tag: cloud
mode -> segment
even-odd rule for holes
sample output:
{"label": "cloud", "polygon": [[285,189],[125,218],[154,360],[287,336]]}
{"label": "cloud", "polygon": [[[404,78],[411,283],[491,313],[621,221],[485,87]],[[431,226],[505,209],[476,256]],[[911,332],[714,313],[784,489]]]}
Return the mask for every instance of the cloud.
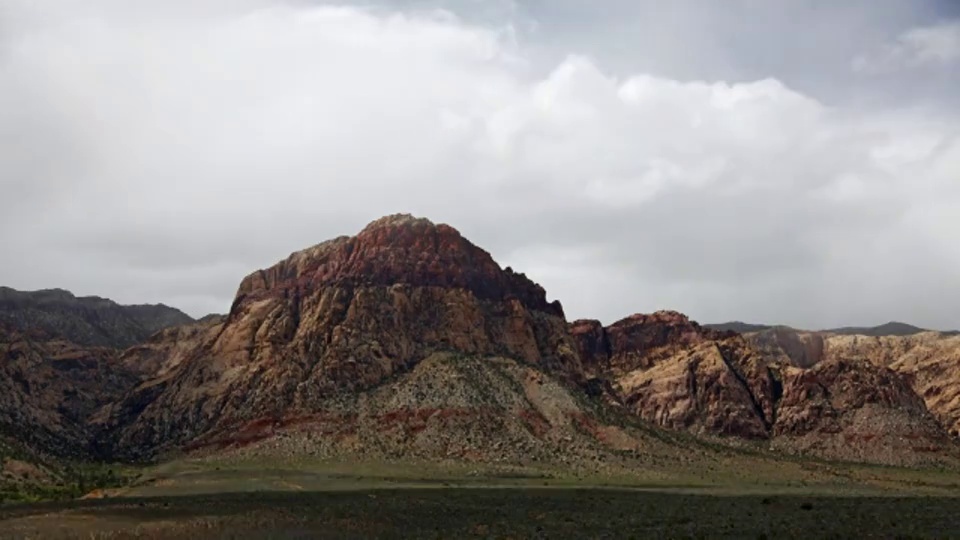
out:
{"label": "cloud", "polygon": [[911,28],[898,36],[893,43],[885,45],[869,54],[858,55],[852,62],[853,71],[869,74],[882,74],[906,69],[929,68],[939,68],[960,62],[960,21],[950,21],[928,26]]}
{"label": "cloud", "polygon": [[59,286],[129,302],[164,301],[198,314],[226,310],[241,276],[318,241],[354,232],[379,215],[405,210],[454,225],[500,260],[540,281],[573,317],[598,317],[608,322],[632,312],[675,307],[703,320],[743,319],[811,326],[881,322],[895,317],[933,326],[960,326],[952,308],[960,299],[951,230],[958,230],[960,151],[956,119],[906,110],[864,113],[835,108],[772,77],[743,82],[679,80],[647,73],[620,76],[604,71],[597,60],[574,53],[544,70],[507,28],[468,23],[447,12],[408,12],[261,1],[195,11],[192,3],[171,2],[149,14],[106,1],[71,12],[38,9],[45,3],[8,3],[0,20],[13,21],[0,37],[0,187],[7,196],[0,203],[0,282],[22,288]]}

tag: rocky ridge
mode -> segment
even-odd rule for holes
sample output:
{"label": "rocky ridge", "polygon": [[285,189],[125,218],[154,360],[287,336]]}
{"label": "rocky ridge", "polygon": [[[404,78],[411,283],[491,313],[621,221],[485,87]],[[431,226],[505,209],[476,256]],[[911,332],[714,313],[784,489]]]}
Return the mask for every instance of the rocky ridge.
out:
{"label": "rocky ridge", "polygon": [[[0,392],[0,428],[37,427],[38,445],[48,449],[80,448],[91,455],[137,460],[186,451],[196,453],[293,451],[309,454],[471,460],[553,460],[566,463],[593,463],[645,452],[684,453],[651,432],[651,427],[834,459],[908,465],[950,462],[958,448],[937,421],[951,418],[938,400],[955,403],[952,382],[935,382],[942,359],[920,335],[908,337],[918,344],[895,349],[885,341],[874,349],[816,333],[800,333],[780,327],[744,334],[702,326],[671,310],[633,315],[606,327],[593,320],[566,321],[562,306],[524,275],[501,266],[450,226],[399,214],[374,221],[355,236],[335,238],[297,253],[242,280],[228,314],[163,328],[123,351],[88,345],[115,330],[120,340],[131,339],[131,325],[112,323],[77,332],[72,324],[58,325],[59,336],[31,309],[0,322]],[[20,329],[27,320],[41,321],[26,332]]]}
{"label": "rocky ridge", "polygon": [[0,319],[8,329],[40,339],[58,338],[80,346],[122,348],[129,347],[141,342],[157,331],[167,327],[191,323],[193,319],[179,310],[163,305],[121,305],[107,299],[96,297],[77,297],[68,291],[55,289],[26,292],[0,286]]}
{"label": "rocky ridge", "polygon": [[938,461],[944,455],[956,456],[956,447],[902,374],[875,363],[850,358],[822,359],[823,342],[817,335],[795,335],[777,327],[746,338],[734,332],[703,328],[680,313],[664,311],[648,315],[634,315],[605,328],[596,321],[575,321],[569,328],[583,357],[583,364],[595,378],[609,381],[613,394],[610,400],[619,403],[638,416],[666,428],[688,431],[698,435],[717,435],[764,442],[779,450],[811,454],[830,459],[913,465]]}
{"label": "rocky ridge", "polygon": [[[769,331],[747,334],[747,339],[770,356],[800,367],[809,367],[831,362],[864,362],[896,372],[924,402],[940,423],[954,438],[960,436],[960,335],[928,331],[902,335],[848,335],[785,329],[775,333]],[[794,343],[816,344],[812,347],[798,348]]]}

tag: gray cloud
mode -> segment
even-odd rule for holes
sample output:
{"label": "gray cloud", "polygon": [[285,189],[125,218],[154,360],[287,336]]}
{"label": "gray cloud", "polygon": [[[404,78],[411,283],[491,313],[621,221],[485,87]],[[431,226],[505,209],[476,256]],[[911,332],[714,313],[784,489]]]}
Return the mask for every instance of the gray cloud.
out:
{"label": "gray cloud", "polygon": [[906,69],[927,68],[940,68],[960,63],[960,21],[944,22],[929,26],[910,28],[898,36],[892,43],[886,44],[875,51],[857,56],[852,63],[853,70],[869,73],[881,73]]}
{"label": "gray cloud", "polygon": [[[750,54],[747,42],[724,43],[741,30],[745,3],[733,2],[725,15],[695,2],[678,2],[665,13],[651,11],[652,4],[610,2],[614,14],[571,26],[583,10],[574,2],[409,3],[355,7],[300,1],[238,2],[140,4],[107,0],[55,11],[53,2],[6,2],[0,9],[0,215],[1,283],[21,288],[62,287],[128,302],[163,301],[199,314],[226,310],[242,275],[328,237],[353,233],[379,215],[404,210],[452,224],[499,259],[540,281],[573,317],[598,317],[609,322],[631,312],[675,307],[703,320],[745,319],[818,327],[902,319],[934,327],[960,327],[952,306],[960,301],[954,231],[960,230],[960,127],[947,98],[891,83],[895,97],[874,88],[863,104],[843,97],[863,82],[848,68],[855,55],[889,42],[912,25],[929,25],[935,13],[911,10],[906,2],[852,4],[817,14],[795,3],[785,12],[754,12],[771,27],[752,36],[757,47],[802,20],[833,29],[837,20],[859,20],[846,45],[829,38],[810,52],[847,78],[814,77],[798,51],[817,44],[810,39]],[[614,45],[631,24],[661,31]]]}

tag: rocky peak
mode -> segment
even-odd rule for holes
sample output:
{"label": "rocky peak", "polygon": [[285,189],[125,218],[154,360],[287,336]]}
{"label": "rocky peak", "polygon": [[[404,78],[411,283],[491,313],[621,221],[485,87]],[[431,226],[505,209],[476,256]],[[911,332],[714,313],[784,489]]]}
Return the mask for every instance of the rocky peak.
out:
{"label": "rocky peak", "polygon": [[[104,417],[104,426],[127,424],[127,429],[111,432],[117,447],[136,454],[187,441],[202,432],[231,431],[236,426],[298,411],[316,412],[327,406],[335,396],[371,390],[415,368],[426,359],[438,354],[477,359],[505,358],[542,369],[570,381],[580,381],[581,367],[559,303],[547,303],[545,291],[522,274],[501,268],[488,253],[467,240],[455,228],[404,214],[377,219],[353,237],[340,237],[295,253],[268,269],[257,271],[243,280],[228,317],[219,325],[193,333],[189,350],[153,342],[135,353],[162,367],[157,381],[148,383]],[[192,411],[189,418],[169,411]]]}
{"label": "rocky peak", "polygon": [[453,227],[404,214],[396,214],[373,221],[355,236],[337,238],[293,254],[273,267],[253,273],[242,282],[234,306],[234,310],[244,303],[269,297],[302,295],[326,286],[382,286],[403,285],[467,290],[480,299],[498,301],[515,299],[525,308],[563,317],[560,302],[547,303],[545,290],[521,274],[500,267],[487,252],[467,240]]}

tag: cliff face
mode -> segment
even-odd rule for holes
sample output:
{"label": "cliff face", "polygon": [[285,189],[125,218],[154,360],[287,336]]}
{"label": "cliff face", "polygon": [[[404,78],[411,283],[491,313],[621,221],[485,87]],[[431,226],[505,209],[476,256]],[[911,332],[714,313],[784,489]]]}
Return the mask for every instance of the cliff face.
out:
{"label": "cliff face", "polygon": [[699,434],[725,435],[753,439],[767,438],[772,423],[775,381],[773,375],[742,339],[734,333],[704,329],[679,312],[661,311],[649,315],[635,314],[603,329],[597,321],[577,321],[569,327],[581,352],[585,368],[592,369],[594,376],[611,382],[616,396],[632,413],[666,428],[684,430]]}
{"label": "cliff face", "polygon": [[877,366],[885,367],[900,374],[916,393],[922,397],[926,405],[953,437],[960,437],[960,336],[941,334],[934,331],[904,336],[827,336],[825,358],[841,360],[865,360]]}
{"label": "cliff face", "polygon": [[[828,332],[806,332],[789,329],[769,330],[745,335],[747,339],[766,357],[799,367],[810,368],[823,363],[846,362],[860,363],[865,362],[877,367],[888,368],[900,375],[913,391],[923,399],[925,405],[935,416],[943,427],[954,437],[960,436],[960,336],[927,331],[909,332],[903,330],[903,325],[892,326],[893,335],[851,335]],[[872,334],[877,334],[892,325],[870,329]]]}
{"label": "cliff face", "polygon": [[892,370],[863,361],[825,360],[808,369],[786,368],[783,397],[778,408],[778,420],[774,428],[775,447],[817,455],[825,458],[853,461],[867,461],[898,465],[916,465],[935,460],[939,456],[954,451],[955,445],[904,378]]}
{"label": "cliff face", "polygon": [[956,454],[956,447],[902,373],[883,367],[884,363],[901,366],[908,361],[898,352],[873,361],[854,361],[840,349],[838,339],[776,327],[746,336],[706,329],[676,312],[658,312],[651,315],[634,315],[605,328],[595,321],[575,321],[570,327],[585,367],[595,378],[611,381],[613,399],[638,416],[669,429],[763,441],[778,450],[807,453],[827,458],[893,464],[920,464]]}
{"label": "cliff face", "polygon": [[367,390],[409,370],[429,355],[441,352],[478,357],[506,357],[574,378],[582,372],[558,302],[548,303],[544,290],[521,274],[500,268],[487,253],[466,240],[453,228],[406,216],[391,216],[372,223],[356,236],[338,238],[294,254],[273,267],[253,273],[242,282],[228,317],[216,331],[200,336],[175,369],[147,381],[101,418],[105,429],[123,425],[115,444],[134,453],[188,442],[207,432],[264,418],[320,409],[335,395]]}

